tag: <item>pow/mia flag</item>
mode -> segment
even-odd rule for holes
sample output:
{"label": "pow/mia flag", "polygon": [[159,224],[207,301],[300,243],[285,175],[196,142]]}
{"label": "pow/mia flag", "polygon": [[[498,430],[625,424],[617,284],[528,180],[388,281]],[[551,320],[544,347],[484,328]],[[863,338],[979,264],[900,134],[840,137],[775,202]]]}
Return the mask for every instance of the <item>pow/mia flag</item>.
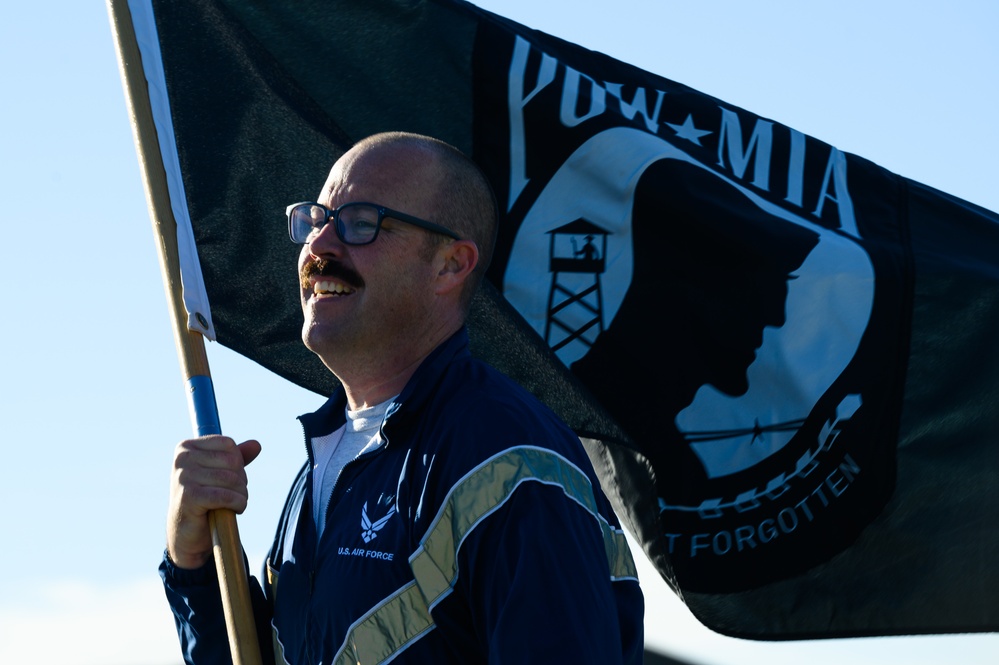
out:
{"label": "pow/mia flag", "polygon": [[379,131],[400,130],[436,135],[472,155],[492,180],[503,213],[497,254],[469,322],[474,351],[537,393],[580,434],[618,511],[665,578],[709,628],[732,635],[768,639],[997,630],[999,626],[999,517],[996,395],[999,391],[999,216],[899,176],[796,131],[665,79],[453,0],[367,3],[356,0],[240,3],[235,0],[129,0],[160,131],[163,162],[177,164],[172,207],[189,221],[205,286],[202,299],[192,297],[191,322],[219,341],[304,387],[328,394],[334,379],[299,342],[300,314],[295,280],[288,275],[298,250],[286,240],[284,205],[312,197],[333,161],[357,139]]}

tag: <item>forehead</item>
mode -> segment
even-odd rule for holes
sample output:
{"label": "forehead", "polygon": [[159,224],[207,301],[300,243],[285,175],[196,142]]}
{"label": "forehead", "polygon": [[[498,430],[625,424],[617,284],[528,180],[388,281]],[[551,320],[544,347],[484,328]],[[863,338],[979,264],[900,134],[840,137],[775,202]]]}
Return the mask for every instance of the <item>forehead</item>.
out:
{"label": "forehead", "polygon": [[355,201],[366,201],[418,215],[427,214],[431,196],[437,190],[436,170],[431,160],[413,150],[398,146],[380,146],[363,150],[352,149],[343,155],[334,165],[323,187],[319,201],[332,207]]}

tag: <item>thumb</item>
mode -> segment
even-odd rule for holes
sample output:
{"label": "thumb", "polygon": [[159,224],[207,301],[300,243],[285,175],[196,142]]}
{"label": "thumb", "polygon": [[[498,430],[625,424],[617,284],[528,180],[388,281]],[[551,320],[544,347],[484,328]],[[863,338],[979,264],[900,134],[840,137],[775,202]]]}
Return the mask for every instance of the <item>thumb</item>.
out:
{"label": "thumb", "polygon": [[243,458],[244,466],[249,465],[260,453],[262,448],[259,442],[255,440],[249,440],[236,445]]}

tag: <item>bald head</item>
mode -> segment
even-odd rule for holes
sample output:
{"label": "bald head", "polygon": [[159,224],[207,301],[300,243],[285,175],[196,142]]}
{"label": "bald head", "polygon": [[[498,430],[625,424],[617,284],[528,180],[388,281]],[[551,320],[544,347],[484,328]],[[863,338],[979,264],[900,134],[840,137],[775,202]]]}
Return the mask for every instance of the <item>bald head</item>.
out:
{"label": "bald head", "polygon": [[[479,253],[479,261],[463,293],[466,309],[491,261],[497,233],[498,213],[492,189],[484,175],[474,162],[453,146],[435,138],[403,132],[392,132],[373,135],[360,141],[345,155],[381,153],[390,155],[396,167],[395,173],[403,172],[409,184],[424,197],[429,205],[428,220],[452,230],[460,237],[475,242]],[[429,234],[426,241],[434,245],[449,241],[445,236]]]}

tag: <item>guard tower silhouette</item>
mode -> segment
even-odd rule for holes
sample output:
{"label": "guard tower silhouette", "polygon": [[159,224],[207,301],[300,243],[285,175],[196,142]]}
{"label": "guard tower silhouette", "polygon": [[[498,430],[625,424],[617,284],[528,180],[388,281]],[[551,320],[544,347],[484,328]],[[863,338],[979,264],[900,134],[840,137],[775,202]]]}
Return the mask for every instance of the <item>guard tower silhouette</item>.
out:
{"label": "guard tower silhouette", "polygon": [[[577,339],[590,348],[603,330],[602,296],[600,276],[605,271],[605,257],[609,232],[583,218],[579,219],[547,232],[550,236],[549,271],[552,275],[546,315],[545,340],[553,351],[557,351]],[[554,326],[567,335],[553,345],[551,340]],[[592,283],[584,279],[566,279],[566,273],[577,275],[592,275]],[[582,317],[582,323],[571,324],[565,320],[570,311],[575,315],[574,320],[578,322]],[[602,244],[599,251],[593,241],[598,235]],[[591,333],[596,326],[596,334]]]}

